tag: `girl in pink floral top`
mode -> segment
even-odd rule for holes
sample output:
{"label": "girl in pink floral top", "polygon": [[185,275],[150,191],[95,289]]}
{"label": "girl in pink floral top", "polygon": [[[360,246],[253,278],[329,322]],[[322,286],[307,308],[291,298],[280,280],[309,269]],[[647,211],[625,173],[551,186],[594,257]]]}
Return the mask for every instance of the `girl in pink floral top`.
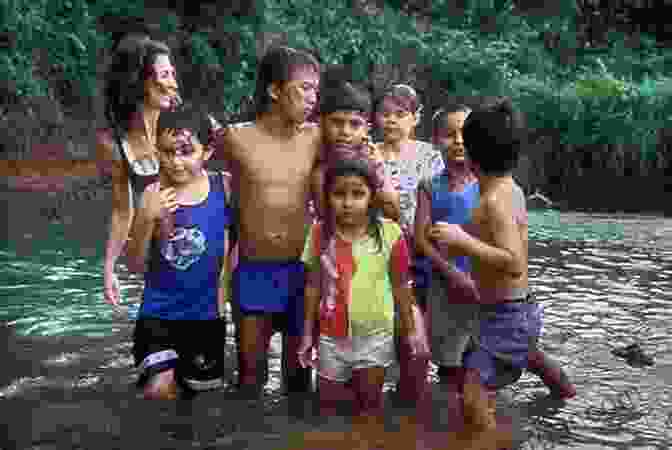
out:
{"label": "girl in pink floral top", "polygon": [[[402,84],[397,84],[388,89],[379,102],[376,111],[376,122],[383,131],[384,141],[377,145],[384,157],[386,175],[398,192],[401,213],[400,224],[408,241],[412,254],[415,255],[415,243],[413,237],[417,200],[416,189],[421,179],[434,176],[444,170],[444,165],[441,153],[429,143],[413,140],[413,134],[423,108],[418,95],[412,87]],[[427,377],[428,360],[410,358],[408,345],[401,338],[398,343],[400,372],[398,391],[402,400],[415,402],[426,394],[428,389]],[[412,270],[416,296],[420,307],[424,307],[424,299],[425,287],[422,283],[424,276],[416,262],[416,258],[412,256]]]}

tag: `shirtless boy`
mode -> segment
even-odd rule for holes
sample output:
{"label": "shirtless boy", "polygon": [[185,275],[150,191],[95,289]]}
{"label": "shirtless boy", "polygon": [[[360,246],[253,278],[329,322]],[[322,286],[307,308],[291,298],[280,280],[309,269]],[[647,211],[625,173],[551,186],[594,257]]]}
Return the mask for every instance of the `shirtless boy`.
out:
{"label": "shirtless boy", "polygon": [[465,356],[464,367],[479,370],[482,384],[490,389],[497,389],[497,364],[503,361],[512,369],[527,369],[539,376],[560,398],[569,398],[575,395],[575,389],[559,366],[537,349],[537,340],[541,325],[539,305],[534,302],[528,286],[528,225],[524,193],[512,177],[522,143],[522,128],[519,116],[507,100],[488,109],[472,112],[465,122],[463,134],[468,157],[478,181],[480,189],[479,205],[472,210],[472,222],[468,227],[469,234],[456,224],[438,223],[429,228],[428,237],[471,259],[473,277],[482,307],[479,334],[476,348]]}
{"label": "shirtless boy", "polygon": [[300,368],[297,353],[303,331],[303,291],[305,283],[304,268],[300,261],[309,223],[308,204],[311,174],[316,162],[321,140],[319,128],[305,124],[306,118],[316,106],[320,72],[319,63],[308,53],[285,47],[268,50],[260,63],[255,98],[257,113],[256,120],[243,127],[227,128],[217,138],[216,146],[231,166],[235,191],[238,196],[238,221],[239,262],[232,276],[232,303],[239,313],[238,337],[239,345],[239,385],[241,392],[256,398],[262,393],[268,348],[273,331],[283,330],[283,361],[286,389],[290,392],[305,392],[309,385],[309,370]]}

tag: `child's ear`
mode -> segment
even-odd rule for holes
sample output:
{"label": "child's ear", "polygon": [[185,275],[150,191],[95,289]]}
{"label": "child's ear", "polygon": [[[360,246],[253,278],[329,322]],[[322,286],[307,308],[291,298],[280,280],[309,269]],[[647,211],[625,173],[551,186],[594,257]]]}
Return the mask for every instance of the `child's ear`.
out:
{"label": "child's ear", "polygon": [[280,91],[281,87],[280,83],[276,82],[270,84],[267,88],[267,92],[269,96],[273,101],[277,101],[280,95]]}

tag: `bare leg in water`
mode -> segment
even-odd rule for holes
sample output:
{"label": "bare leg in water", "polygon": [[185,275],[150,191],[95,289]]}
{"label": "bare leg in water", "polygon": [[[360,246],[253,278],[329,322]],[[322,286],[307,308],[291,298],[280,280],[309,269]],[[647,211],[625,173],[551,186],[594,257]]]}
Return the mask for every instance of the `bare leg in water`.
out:
{"label": "bare leg in water", "polygon": [[552,395],[561,399],[568,399],[576,396],[576,389],[569,379],[569,378],[558,362],[554,360],[540,350],[536,348],[530,352],[528,359],[528,370],[532,373],[540,378],[549,389]]}
{"label": "bare leg in water", "polygon": [[178,391],[175,376],[174,369],[163,371],[151,377],[147,382],[143,388],[143,394],[145,399],[159,400],[176,400]]}

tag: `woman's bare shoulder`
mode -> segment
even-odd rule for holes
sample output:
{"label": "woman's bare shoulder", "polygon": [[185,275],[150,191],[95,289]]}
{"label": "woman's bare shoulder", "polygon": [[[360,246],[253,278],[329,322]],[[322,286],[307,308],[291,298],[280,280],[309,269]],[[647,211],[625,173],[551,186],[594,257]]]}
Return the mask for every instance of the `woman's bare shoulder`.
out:
{"label": "woman's bare shoulder", "polygon": [[114,136],[112,130],[109,128],[101,128],[96,130],[95,136],[96,138],[96,153],[98,157],[106,159],[116,159],[116,153]]}

